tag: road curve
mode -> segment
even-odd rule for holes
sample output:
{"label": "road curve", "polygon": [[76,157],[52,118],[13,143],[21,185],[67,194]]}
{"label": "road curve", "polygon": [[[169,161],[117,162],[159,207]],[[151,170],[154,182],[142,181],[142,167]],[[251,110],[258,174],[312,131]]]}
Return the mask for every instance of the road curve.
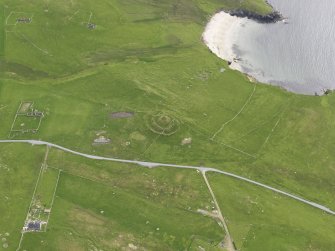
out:
{"label": "road curve", "polygon": [[292,194],[275,188],[259,182],[237,175],[232,173],[219,170],[214,168],[197,166],[193,166],[172,164],[152,162],[129,160],[114,158],[103,157],[94,155],[87,154],[79,152],[60,146],[56,144],[44,141],[36,140],[0,140],[0,143],[28,143],[34,145],[45,145],[76,155],[91,159],[97,160],[101,160],[117,162],[124,163],[134,164],[150,168],[161,167],[171,167],[185,169],[191,169],[198,170],[202,172],[213,172],[221,174],[259,186],[275,192],[289,197],[296,200],[321,210],[330,214],[335,215],[335,212],[328,208],[324,206],[308,200],[302,198]]}

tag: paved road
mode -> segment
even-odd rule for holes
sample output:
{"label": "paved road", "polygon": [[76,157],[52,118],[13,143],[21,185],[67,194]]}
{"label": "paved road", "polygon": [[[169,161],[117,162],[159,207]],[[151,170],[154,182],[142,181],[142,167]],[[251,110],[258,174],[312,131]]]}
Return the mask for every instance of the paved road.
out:
{"label": "paved road", "polygon": [[213,172],[218,173],[235,178],[239,180],[242,180],[247,182],[267,189],[289,197],[291,198],[319,209],[330,214],[335,215],[335,212],[328,208],[324,206],[308,200],[302,198],[292,194],[275,188],[258,182],[235,174],[208,167],[194,166],[182,165],[162,163],[151,162],[131,160],[127,160],[115,158],[110,158],[93,155],[83,153],[72,150],[49,142],[37,140],[0,140],[0,143],[28,143],[34,145],[45,145],[56,148],[63,151],[67,152],[87,158],[97,160],[101,160],[117,162],[134,164],[150,168],[161,167],[171,167],[185,169],[191,169],[198,170],[202,172]]}

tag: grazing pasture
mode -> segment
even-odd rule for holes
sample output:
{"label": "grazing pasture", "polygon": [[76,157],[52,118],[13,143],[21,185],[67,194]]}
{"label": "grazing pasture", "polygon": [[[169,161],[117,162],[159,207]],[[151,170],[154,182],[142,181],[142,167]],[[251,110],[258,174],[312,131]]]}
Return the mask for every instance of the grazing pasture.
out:
{"label": "grazing pasture", "polygon": [[[73,150],[95,155],[145,161],[203,166],[229,171],[322,204],[334,210],[335,206],[334,154],[335,130],[335,96],[331,93],[325,96],[306,96],[293,94],[276,87],[250,81],[248,77],[229,68],[228,64],[211,53],[202,42],[202,32],[211,15],[222,9],[242,8],[264,14],[272,10],[263,0],[159,0],[104,0],[97,2],[86,0],[29,1],[3,0],[0,4],[0,139],[37,139],[55,143]],[[215,217],[209,217],[216,209],[201,175],[192,170],[179,171],[168,168],[146,169],[126,165],[86,160],[51,149],[46,160],[47,170],[36,192],[46,210],[51,208],[51,213],[46,213],[48,221],[46,232],[25,233],[21,243],[22,250],[109,250],[113,249],[182,250],[198,250],[200,246],[208,250],[221,250],[226,235]],[[209,176],[209,183],[213,182],[213,188],[238,248],[245,250],[266,250],[272,244],[283,250],[332,250],[333,218],[296,202],[230,179]],[[10,234],[2,244],[6,250],[16,250],[45,156],[45,148],[15,144],[0,144],[0,155],[0,199],[5,202],[0,204],[0,234]],[[14,123],[21,102],[27,105],[19,109],[19,114],[29,112],[28,102],[33,102],[36,109],[43,114],[43,119],[23,115]],[[264,218],[245,196],[258,199],[267,214]],[[11,133],[12,127],[25,133]],[[285,234],[292,230],[296,238]],[[246,232],[250,224],[255,224],[250,231]],[[271,244],[270,235],[277,236]]]}

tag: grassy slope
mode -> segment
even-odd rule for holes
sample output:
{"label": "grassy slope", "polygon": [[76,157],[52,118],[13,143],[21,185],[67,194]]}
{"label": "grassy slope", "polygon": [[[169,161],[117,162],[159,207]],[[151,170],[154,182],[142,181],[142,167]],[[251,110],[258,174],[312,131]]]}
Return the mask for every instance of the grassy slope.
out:
{"label": "grassy slope", "polygon": [[[27,212],[40,168],[43,157],[43,149],[34,149],[29,146],[19,145],[0,145],[0,215],[0,229],[1,239],[6,237],[6,240],[1,242],[0,250],[5,242],[9,245],[7,250],[16,250],[21,235],[21,231]],[[5,236],[7,232],[10,236]]]}
{"label": "grassy slope", "polygon": [[238,8],[245,9],[247,10],[256,12],[260,14],[267,14],[272,12],[273,11],[270,5],[264,0],[245,0],[241,1],[231,0],[216,0],[206,1],[196,0],[194,1],[198,4],[208,12],[212,12],[211,13],[215,12],[219,9],[223,8],[224,9],[234,9]]}
{"label": "grassy slope", "polygon": [[0,1],[0,61],[2,61],[4,56],[5,48],[5,35],[6,37],[4,24],[5,20],[5,10],[3,6]]}
{"label": "grassy slope", "polygon": [[[200,39],[208,14],[192,1],[183,1],[173,4],[164,1],[158,4],[149,1],[136,3],[129,1],[103,2],[97,6],[80,1],[69,3],[50,3],[48,12],[42,11],[45,6],[11,3],[6,10],[6,14],[13,10],[24,10],[28,13],[34,13],[33,23],[28,25],[16,25],[16,33],[9,33],[5,56],[9,65],[21,63],[22,67],[14,67],[16,74],[8,73],[2,88],[0,103],[8,106],[0,111],[4,120],[0,127],[0,137],[7,137],[14,113],[21,100],[34,100],[37,108],[47,111],[47,116],[42,125],[41,130],[37,135],[20,135],[15,138],[41,138],[83,151],[128,158],[136,158],[156,161],[211,165],[233,171],[300,194],[330,206],[335,206],[333,198],[330,194],[334,191],[334,183],[330,178],[333,171],[334,113],[331,105],[334,101],[333,96],[323,97],[309,97],[290,94],[270,86],[258,85],[250,103],[242,113],[220,133],[214,142],[208,139],[225,123],[236,115],[253,91],[254,86],[241,74],[228,70],[222,74],[219,70],[227,64],[211,55]],[[148,130],[146,123],[157,110],[171,114],[181,122],[180,130],[172,137],[160,137]],[[97,130],[106,130],[114,144],[92,149],[91,143]],[[109,120],[109,112],[123,110],[135,111],[135,118],[123,120]],[[80,23],[90,14],[89,8],[94,14],[92,20],[98,24],[97,30],[89,31]],[[192,148],[179,145],[183,137],[193,137]],[[47,48],[48,56],[31,44],[43,49]],[[211,2],[214,7],[219,8],[218,2]],[[279,125],[272,131],[280,117]],[[142,135],[139,139],[133,135]],[[323,187],[315,186],[315,182]],[[30,40],[23,39],[22,35]]]}
{"label": "grassy slope", "polygon": [[[274,87],[258,84],[250,102],[242,113],[217,136],[216,141],[211,141],[210,137],[219,129],[222,124],[236,115],[255,88],[242,74],[229,70],[221,73],[220,68],[227,68],[226,63],[216,58],[201,42],[201,34],[208,17],[221,7],[232,8],[235,1],[214,0],[210,1],[137,1],[127,0],[123,1],[102,1],[97,5],[90,1],[54,1],[49,3],[49,12],[42,11],[47,7],[41,3],[22,3],[18,1],[6,1],[5,17],[12,11],[22,11],[35,14],[31,24],[6,28],[17,32],[8,33],[6,48],[6,65],[0,69],[6,71],[5,77],[0,83],[0,138],[7,138],[15,112],[21,100],[34,100],[36,108],[46,111],[47,115],[38,134],[17,135],[16,138],[35,138],[47,140],[82,151],[111,156],[167,162],[210,165],[237,173],[295,193],[335,209],[333,173],[335,133],[334,129],[335,113],[332,108],[335,101],[334,96],[312,97],[291,94]],[[168,113],[181,122],[180,130],[171,137],[161,137],[148,130],[146,124],[152,114],[158,111]],[[97,130],[105,130],[108,137],[112,138],[112,144],[98,147],[91,147]],[[110,120],[109,113],[116,111],[135,111],[135,117],[123,120]],[[269,10],[259,1],[244,1],[245,7],[265,13]],[[98,24],[97,29],[92,32],[81,23],[87,21],[92,10],[92,21]],[[186,137],[193,137],[192,147],[181,146],[180,141]]]}
{"label": "grassy slope", "polygon": [[49,171],[53,168],[63,168],[57,190],[55,202],[47,232],[40,234],[29,234],[25,235],[22,248],[29,250],[69,250],[74,247],[78,250],[87,250],[93,246],[99,249],[107,250],[125,248],[130,244],[151,250],[184,250],[195,241],[201,241],[213,248],[225,237],[223,231],[214,220],[196,213],[197,208],[205,209],[212,206],[209,194],[200,174],[185,171],[161,169],[151,170],[106,162],[89,161],[57,151],[51,150],[48,160]]}
{"label": "grassy slope", "polygon": [[209,178],[220,205],[221,209],[227,220],[231,234],[239,250],[307,250],[334,250],[335,239],[333,234],[335,230],[335,220],[333,216],[326,214],[322,214],[316,209],[288,199],[270,191],[266,191],[260,188],[228,178],[222,176],[211,174]]}

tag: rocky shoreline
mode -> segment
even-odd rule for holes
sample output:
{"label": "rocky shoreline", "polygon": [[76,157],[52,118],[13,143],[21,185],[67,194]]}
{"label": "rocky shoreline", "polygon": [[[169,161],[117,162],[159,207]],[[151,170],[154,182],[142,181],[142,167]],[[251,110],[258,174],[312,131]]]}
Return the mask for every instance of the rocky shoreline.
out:
{"label": "rocky shoreline", "polygon": [[279,12],[275,11],[272,12],[266,15],[264,15],[258,14],[250,11],[239,9],[235,9],[237,10],[232,10],[227,12],[232,16],[234,16],[242,18],[247,18],[255,21],[261,23],[275,23],[284,19],[282,15]]}

